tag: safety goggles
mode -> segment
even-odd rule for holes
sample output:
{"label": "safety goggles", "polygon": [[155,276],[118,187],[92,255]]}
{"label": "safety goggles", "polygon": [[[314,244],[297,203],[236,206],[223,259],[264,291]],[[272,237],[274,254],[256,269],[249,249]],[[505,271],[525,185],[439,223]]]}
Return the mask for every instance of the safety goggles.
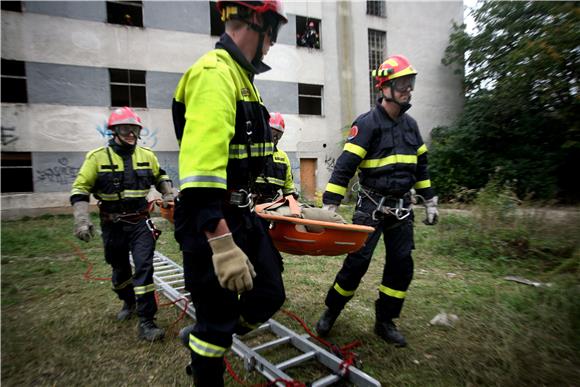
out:
{"label": "safety goggles", "polygon": [[120,136],[126,137],[132,134],[136,137],[138,138],[140,137],[141,127],[140,127],[136,125],[116,125],[115,128],[115,133]]}
{"label": "safety goggles", "polygon": [[394,90],[401,93],[407,91],[410,87],[410,91],[413,91],[415,83],[416,75],[410,75],[399,78],[397,78],[391,81],[391,84]]}

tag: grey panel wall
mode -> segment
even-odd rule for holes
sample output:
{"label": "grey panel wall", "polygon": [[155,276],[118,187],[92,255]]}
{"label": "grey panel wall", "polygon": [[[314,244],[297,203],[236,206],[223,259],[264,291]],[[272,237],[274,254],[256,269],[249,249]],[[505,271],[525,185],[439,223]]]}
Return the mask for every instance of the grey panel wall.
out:
{"label": "grey panel wall", "polygon": [[[32,154],[34,188],[35,192],[69,192],[73,183],[84,160],[86,153],[82,152],[38,152]],[[160,164],[173,181],[175,186],[179,187],[178,178],[178,152],[156,152]]]}
{"label": "grey panel wall", "polygon": [[170,108],[173,98],[173,94],[182,74],[161,72],[148,71],[146,75],[147,89],[147,95],[148,107],[153,108]]}
{"label": "grey panel wall", "polygon": [[177,31],[210,34],[210,18],[209,1],[145,1],[143,7],[143,14],[144,26],[154,28]]}
{"label": "grey panel wall", "polygon": [[298,85],[295,83],[264,80],[256,80],[256,85],[261,95],[265,105],[270,112],[279,112],[285,114],[298,114]]}
{"label": "grey panel wall", "polygon": [[277,42],[284,44],[292,45],[296,45],[296,16],[291,14],[287,14],[288,19],[288,23],[286,24],[280,29],[278,37]]}
{"label": "grey panel wall", "polygon": [[57,153],[51,152],[40,152],[32,154],[34,189],[35,192],[65,192],[70,191],[72,185],[84,160],[86,153],[76,152],[61,152]]}
{"label": "grey panel wall", "polygon": [[110,90],[108,69],[43,63],[27,62],[26,67],[28,95],[29,103],[38,103],[59,104],[81,106],[110,106]]}
{"label": "grey panel wall", "polygon": [[65,17],[77,19],[90,20],[103,22],[107,22],[106,5],[105,1],[28,1],[23,3],[23,9],[27,12],[44,14],[48,15]]}

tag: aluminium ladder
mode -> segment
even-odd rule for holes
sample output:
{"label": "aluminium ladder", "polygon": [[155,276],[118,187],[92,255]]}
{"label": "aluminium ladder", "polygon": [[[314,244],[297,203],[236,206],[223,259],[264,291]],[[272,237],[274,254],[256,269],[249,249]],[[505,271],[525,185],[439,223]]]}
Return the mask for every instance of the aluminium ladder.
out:
{"label": "aluminium ladder", "polygon": [[[316,387],[328,386],[338,382],[346,380],[356,386],[367,387],[380,387],[381,385],[378,381],[351,365],[345,375],[341,368],[342,360],[327,350],[309,341],[309,334],[300,335],[272,319],[270,319],[252,332],[269,332],[277,337],[277,339],[251,347],[242,341],[241,337],[233,335],[232,351],[243,359],[245,370],[250,371],[255,369],[271,382],[277,379],[290,381],[294,379],[284,371],[289,368],[314,359],[329,370],[330,374],[310,383],[309,386]],[[183,268],[167,257],[156,251],[154,257],[154,281],[158,289],[169,299],[183,309],[182,302],[187,302],[187,308],[186,313],[195,320],[195,309],[190,301],[189,294],[185,289]],[[303,354],[275,364],[265,358],[260,352],[285,344],[289,344]],[[276,382],[278,386],[283,386],[283,382]]]}

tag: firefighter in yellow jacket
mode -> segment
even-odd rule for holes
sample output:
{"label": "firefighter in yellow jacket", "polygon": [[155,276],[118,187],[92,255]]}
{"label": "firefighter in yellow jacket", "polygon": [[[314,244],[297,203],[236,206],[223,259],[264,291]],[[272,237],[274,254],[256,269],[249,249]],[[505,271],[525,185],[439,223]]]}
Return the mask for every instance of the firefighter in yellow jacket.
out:
{"label": "firefighter in yellow jacket", "polygon": [[290,161],[286,153],[277,146],[285,131],[285,123],[282,115],[278,111],[270,114],[269,122],[272,132],[272,136],[274,147],[274,152],[268,160],[263,172],[256,178],[256,187],[257,193],[256,203],[262,203],[271,202],[281,195],[285,196],[292,195],[296,198],[298,197],[294,184]]}
{"label": "firefighter in yellow jacket", "polygon": [[196,312],[196,325],[182,329],[180,336],[191,352],[190,366],[196,386],[223,387],[224,355],[232,344],[232,335],[246,333],[269,319],[283,304],[285,295],[281,273],[282,269],[281,256],[274,246],[261,220],[251,211],[255,180],[274,151],[268,121],[269,115],[253,82],[254,75],[270,69],[261,60],[276,39],[279,28],[287,21],[279,1],[264,0],[260,1],[218,1],[217,6],[225,25],[225,32],[216,44],[216,48],[202,56],[182,77],[174,94],[173,115],[176,134],[180,146],[179,161],[180,193],[175,210],[175,236],[183,253],[185,283]]}
{"label": "firefighter in yellow jacket", "polygon": [[[89,152],[72,187],[70,201],[74,208],[75,228],[75,236],[87,243],[94,235],[94,227],[89,218],[89,198],[91,193],[99,201],[100,219],[106,260],[112,267],[112,279],[113,289],[124,304],[116,319],[121,321],[128,320],[136,313],[139,318],[139,338],[149,341],[155,341],[164,337],[164,331],[155,324],[154,319],[157,309],[154,293],[153,272],[153,258],[156,240],[160,233],[149,218],[146,197],[153,184],[161,192],[164,206],[172,205],[173,199],[172,182],[160,166],[157,158],[152,150],[136,145],[143,126],[141,120],[133,110],[124,106],[113,111],[108,119],[108,128],[113,132],[113,137],[106,146]],[[129,259],[129,252],[131,252],[135,267],[133,274]]]}

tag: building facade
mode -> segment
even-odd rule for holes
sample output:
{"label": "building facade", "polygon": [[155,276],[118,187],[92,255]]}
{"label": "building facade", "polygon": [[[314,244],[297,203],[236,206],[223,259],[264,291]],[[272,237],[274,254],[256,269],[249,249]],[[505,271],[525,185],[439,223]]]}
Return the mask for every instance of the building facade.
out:
{"label": "building facade", "polygon": [[[213,1],[149,1],[3,1],[1,18],[2,36],[2,113],[2,212],[24,208],[66,206],[71,185],[87,151],[105,144],[108,138],[106,121],[111,111],[118,106],[132,106],[143,119],[145,126],[140,143],[153,149],[172,178],[177,182],[177,147],[171,116],[172,95],[181,74],[216,43],[223,29]],[[388,55],[405,54],[419,72],[411,113],[417,120],[427,142],[432,128],[450,123],[462,109],[463,100],[461,78],[441,64],[453,22],[463,23],[463,5],[461,1],[414,2],[410,1],[285,1],[289,21],[265,60],[273,69],[257,77],[256,82],[268,110],[282,112],[286,121],[286,133],[279,145],[290,157],[297,185],[307,199],[324,189],[352,120],[370,107],[375,96],[370,74]],[[305,38],[308,29],[312,30],[309,40]]]}

